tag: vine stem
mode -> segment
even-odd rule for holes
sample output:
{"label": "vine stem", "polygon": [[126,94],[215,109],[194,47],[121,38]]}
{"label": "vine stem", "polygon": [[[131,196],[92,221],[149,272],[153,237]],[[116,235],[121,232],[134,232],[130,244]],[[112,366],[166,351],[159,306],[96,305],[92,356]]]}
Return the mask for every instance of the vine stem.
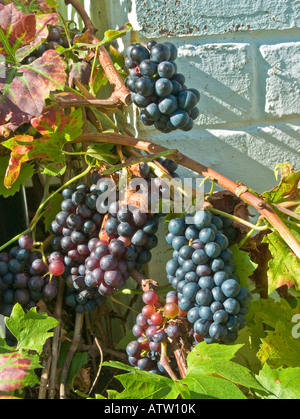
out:
{"label": "vine stem", "polygon": [[32,222],[30,228],[21,233],[13,238],[5,244],[0,247],[0,252],[1,252],[9,246],[18,241],[21,236],[24,235],[32,233],[33,230],[39,221],[44,215],[44,213],[43,213],[38,216],[35,216],[35,220],[32,220]]}
{"label": "vine stem", "polygon": [[[276,213],[271,204],[250,192],[247,187],[240,188],[241,186],[215,171],[199,163],[177,151],[174,155],[173,159],[181,165],[191,170],[200,174],[204,177],[208,177],[212,179],[221,186],[236,195],[259,211],[264,218],[276,229],[282,238],[300,260],[300,243]],[[91,133],[87,134],[83,134],[77,138],[74,142],[96,142],[113,143],[117,145],[122,145],[129,146],[152,153],[159,153],[167,150],[167,148],[147,141],[132,137],[114,133]]]}
{"label": "vine stem", "polygon": [[64,189],[70,185],[83,177],[84,177],[91,171],[92,167],[93,166],[88,166],[88,167],[84,172],[79,175],[78,175],[67,182],[55,191],[46,199],[42,202],[38,209],[36,214],[34,218],[44,209],[48,202],[49,202],[59,193]]}
{"label": "vine stem", "polygon": [[176,375],[173,371],[169,363],[169,360],[167,354],[167,343],[165,342],[164,341],[161,345],[161,355],[160,362],[161,364],[169,375],[174,381],[178,381],[178,379]]}
{"label": "vine stem", "polygon": [[58,366],[57,364],[60,352],[60,348],[61,340],[60,342],[62,325],[61,322],[62,308],[64,293],[64,281],[61,276],[59,279],[58,297],[57,298],[54,316],[59,322],[58,326],[55,329],[53,338],[52,349],[52,362],[50,375],[49,388],[49,399],[54,399],[55,397],[56,388],[57,370]]}
{"label": "vine stem", "polygon": [[66,359],[64,365],[62,372],[61,378],[60,391],[60,399],[67,399],[67,384],[69,369],[74,356],[78,349],[81,341],[82,335],[81,337],[84,319],[84,314],[78,314],[77,312],[75,323],[73,339]]}
{"label": "vine stem", "polygon": [[270,229],[270,226],[266,225],[260,227],[259,223],[255,225],[234,215],[230,214],[214,208],[210,208],[210,211],[216,214],[226,217],[244,225],[250,228],[251,230],[256,231],[266,231]]}
{"label": "vine stem", "polygon": [[108,100],[111,105],[131,105],[131,93],[125,86],[122,78],[116,69],[112,60],[108,53],[103,45],[99,45],[99,39],[97,39],[95,35],[97,31],[84,7],[80,4],[78,0],[65,0],[65,5],[72,5],[80,15],[85,25],[85,29],[88,30],[92,38],[92,42],[96,44],[98,56],[101,65],[111,85],[114,86],[114,91],[112,95]]}
{"label": "vine stem", "polygon": [[239,244],[239,248],[243,248],[242,247],[252,235],[256,230],[257,232],[257,228],[259,228],[261,223],[262,223],[263,220],[261,216],[256,225],[256,228],[251,229],[241,241]]}

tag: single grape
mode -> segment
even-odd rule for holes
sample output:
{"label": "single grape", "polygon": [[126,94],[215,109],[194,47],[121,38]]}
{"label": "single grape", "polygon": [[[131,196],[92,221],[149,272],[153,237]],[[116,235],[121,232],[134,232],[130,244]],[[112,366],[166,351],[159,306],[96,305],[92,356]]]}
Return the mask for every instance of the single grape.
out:
{"label": "single grape", "polygon": [[150,321],[151,321],[151,325],[160,326],[163,322],[163,316],[158,312],[156,313],[155,313],[151,316]]}
{"label": "single grape", "polygon": [[212,290],[215,286],[215,283],[213,277],[209,276],[204,276],[200,278],[198,284],[202,289],[208,289]]}
{"label": "single grape", "polygon": [[182,290],[183,297],[187,299],[188,300],[195,300],[196,295],[197,293],[200,289],[199,285],[193,282],[185,284]]}
{"label": "single grape", "polygon": [[129,357],[136,357],[140,355],[142,350],[142,347],[140,343],[136,341],[133,341],[129,343],[126,348],[126,352]]}
{"label": "single grape", "polygon": [[141,95],[146,97],[151,95],[154,91],[154,84],[152,80],[150,78],[146,77],[142,77],[137,80],[135,84],[135,92]]}
{"label": "single grape", "polygon": [[164,78],[171,79],[174,74],[175,74],[176,70],[175,66],[169,61],[164,61],[160,63],[157,68],[157,71],[160,77]]}
{"label": "single grape", "polygon": [[152,77],[156,74],[157,74],[157,63],[149,59],[145,59],[147,60],[142,61],[140,65],[140,71],[143,76]]}
{"label": "single grape", "polygon": [[200,319],[196,321],[193,327],[194,331],[198,334],[202,336],[207,336],[209,333],[211,322],[203,319]]}
{"label": "single grape", "polygon": [[185,232],[186,226],[184,219],[178,218],[173,218],[169,223],[168,228],[169,232],[175,236],[183,236]]}
{"label": "single grape", "polygon": [[46,272],[47,267],[43,260],[39,259],[37,259],[32,262],[32,268],[37,274],[41,274]]}
{"label": "single grape", "polygon": [[176,111],[170,116],[170,121],[172,125],[176,128],[182,129],[183,128],[189,123],[189,116],[187,112],[184,110],[180,109]]}
{"label": "single grape", "polygon": [[172,339],[174,339],[179,338],[181,334],[180,329],[178,325],[174,324],[175,325],[169,325],[166,330],[167,335]]}
{"label": "single grape", "polygon": [[210,307],[204,306],[203,306],[199,308],[199,313],[200,317],[204,320],[212,321],[213,319],[213,314]]}
{"label": "single grape", "polygon": [[105,271],[110,270],[114,270],[117,266],[118,263],[116,259],[111,255],[106,255],[101,259],[100,264],[101,269]]}
{"label": "single grape", "polygon": [[52,300],[57,296],[58,290],[54,285],[48,284],[44,286],[43,293],[43,297],[44,297],[46,301],[51,300]]}
{"label": "single grape", "polygon": [[213,319],[215,323],[224,324],[228,322],[229,318],[229,314],[224,310],[220,310],[213,314]]}
{"label": "single grape", "polygon": [[212,323],[209,330],[209,334],[211,337],[212,338],[216,340],[221,341],[227,337],[228,331],[225,326],[218,323]]}
{"label": "single grape", "polygon": [[227,280],[222,284],[221,288],[224,294],[227,298],[233,298],[238,296],[240,292],[240,286],[235,280],[231,279],[228,280]]}
{"label": "single grape", "polygon": [[22,249],[31,250],[34,244],[34,242],[32,236],[28,235],[22,235],[19,239],[18,241],[19,245]]}
{"label": "single grape", "polygon": [[114,287],[119,286],[122,281],[122,275],[119,271],[115,270],[109,270],[111,271],[106,271],[104,275],[104,280],[107,285]]}
{"label": "single grape", "polygon": [[207,243],[205,247],[205,253],[206,253],[208,257],[213,258],[217,258],[220,256],[221,250],[221,249],[218,243],[214,242],[209,242],[211,243]]}
{"label": "single grape", "polygon": [[144,303],[147,305],[153,305],[157,303],[158,301],[158,295],[154,290],[150,290],[144,293],[142,298]]}
{"label": "single grape", "polygon": [[166,97],[172,94],[173,90],[173,86],[170,80],[166,78],[161,78],[155,82],[155,93],[160,97]]}
{"label": "single grape", "polygon": [[178,94],[178,104],[180,108],[186,111],[190,111],[191,109],[195,108],[198,102],[197,96],[191,91],[183,91]]}
{"label": "single grape", "polygon": [[110,243],[108,248],[111,255],[118,259],[122,258],[125,254],[126,252],[126,248],[123,242],[119,240],[112,240]]}
{"label": "single grape", "polygon": [[14,298],[15,302],[16,302],[24,306],[28,304],[30,300],[30,294],[28,290],[26,289],[17,289],[14,294]]}
{"label": "single grape", "polygon": [[210,306],[213,301],[213,298],[212,291],[208,289],[200,289],[196,295],[196,303],[200,306]]}
{"label": "single grape", "polygon": [[227,312],[231,315],[235,315],[239,313],[241,308],[240,304],[239,303],[236,299],[232,298],[229,298],[223,302],[224,307]]}
{"label": "single grape", "polygon": [[149,52],[146,48],[139,44],[140,45],[133,46],[130,51],[130,57],[134,63],[139,64],[143,61],[150,58],[150,56]]}
{"label": "single grape", "polygon": [[157,44],[151,48],[151,60],[157,63],[161,63],[161,62],[170,60],[171,56],[171,52],[169,47],[167,46],[169,45],[161,44]]}

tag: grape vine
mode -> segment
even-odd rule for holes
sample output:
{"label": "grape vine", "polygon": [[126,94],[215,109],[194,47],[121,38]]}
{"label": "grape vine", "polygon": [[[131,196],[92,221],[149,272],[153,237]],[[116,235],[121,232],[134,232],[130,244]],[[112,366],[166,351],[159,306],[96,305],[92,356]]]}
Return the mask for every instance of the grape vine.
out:
{"label": "grape vine", "polygon": [[[64,0],[77,11],[85,26],[82,31],[58,14],[55,0],[15,1],[0,1],[0,53],[5,56],[6,86],[0,84],[0,159],[7,167],[1,183],[8,193],[17,180],[24,185],[23,169],[29,168],[41,184],[42,202],[32,202],[31,222],[27,229],[0,246],[0,314],[7,317],[7,338],[1,346],[2,360],[10,368],[11,357],[26,352],[26,360],[36,370],[38,364],[30,350],[41,355],[43,369],[36,392],[40,399],[67,398],[74,395],[74,380],[79,371],[93,378],[93,384],[76,392],[85,397],[106,392],[108,383],[102,387],[101,379],[103,360],[114,359],[135,376],[146,373],[156,374],[155,383],[181,382],[171,391],[184,398],[188,397],[190,367],[200,347],[209,353],[200,358],[213,360],[215,344],[222,351],[244,337],[247,322],[250,334],[254,302],[251,295],[265,297],[277,290],[280,296],[297,295],[299,284],[300,233],[299,228],[299,174],[287,163],[276,168],[282,172],[278,187],[261,195],[241,184],[236,183],[176,150],[171,150],[143,139],[135,138],[126,120],[125,110],[133,103],[142,123],[167,134],[176,129],[190,131],[199,115],[200,92],[187,86],[185,77],[175,63],[178,52],[173,43],[152,41],[131,43],[124,56],[115,47],[114,40],[128,34],[132,28],[129,23],[116,30],[107,30],[102,41],[97,38],[97,31],[83,7],[77,0]],[[211,182],[210,192],[204,195],[204,208],[190,212],[190,206],[183,207],[181,215],[175,212],[174,193],[184,197],[185,191],[178,174],[180,166],[201,175],[204,183]],[[218,380],[241,397],[240,387],[248,388],[252,396],[262,390],[257,381],[235,366],[235,377],[219,366],[215,369],[203,376]],[[27,348],[22,325],[16,326],[16,315],[21,318],[30,337],[31,320],[40,325],[46,314],[51,318],[44,327],[41,339],[33,348]],[[156,278],[149,278],[149,263],[155,264],[157,252],[167,255],[166,269]],[[250,221],[248,207],[254,207],[260,215],[256,225]],[[8,393],[0,379],[0,398]],[[232,350],[232,357],[224,356],[229,366],[236,351]],[[164,212],[166,195],[170,211]],[[264,318],[267,329],[275,325]],[[216,183],[224,189],[215,193]],[[52,336],[46,334],[51,328],[55,327]],[[30,386],[38,383],[27,378]]]}

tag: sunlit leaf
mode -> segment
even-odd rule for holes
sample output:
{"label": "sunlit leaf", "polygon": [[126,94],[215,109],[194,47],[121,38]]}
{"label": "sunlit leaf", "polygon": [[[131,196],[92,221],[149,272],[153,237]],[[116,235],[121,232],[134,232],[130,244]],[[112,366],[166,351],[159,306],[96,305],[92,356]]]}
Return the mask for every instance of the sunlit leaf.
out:
{"label": "sunlit leaf", "polygon": [[57,52],[53,50],[49,50],[44,53],[42,57],[34,61],[31,65],[23,66],[17,69],[13,68],[7,76],[6,82],[0,83],[0,125],[3,125],[0,129],[0,135],[3,134],[4,128],[14,130],[19,126],[25,122],[29,122],[32,117],[39,116],[42,112],[45,105],[45,101],[49,96],[51,91],[63,90],[66,80],[66,64],[61,58]]}

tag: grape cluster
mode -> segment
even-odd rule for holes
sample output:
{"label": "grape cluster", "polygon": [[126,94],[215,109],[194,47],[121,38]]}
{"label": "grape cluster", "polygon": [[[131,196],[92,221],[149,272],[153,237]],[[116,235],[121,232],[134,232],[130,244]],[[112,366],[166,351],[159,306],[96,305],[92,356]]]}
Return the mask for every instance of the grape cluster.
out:
{"label": "grape cluster", "polygon": [[[34,51],[27,57],[23,60],[22,64],[28,65],[35,61],[36,59],[41,57],[48,50],[55,50],[57,46],[62,46],[69,49],[69,42],[67,37],[63,35],[63,28],[59,26],[50,27],[48,36],[47,40],[43,43]],[[72,40],[71,41],[72,44]]]}
{"label": "grape cluster", "polygon": [[159,362],[162,348],[161,345],[169,339],[178,339],[181,335],[181,324],[177,321],[180,316],[187,314],[182,312],[178,306],[178,298],[175,291],[169,292],[166,296],[166,302],[164,307],[160,301],[157,292],[153,290],[149,290],[143,294],[142,298],[145,305],[136,319],[136,323],[133,327],[133,333],[137,340],[130,342],[127,346],[126,351],[128,356],[128,360],[131,365],[143,370],[149,371],[156,374],[164,373],[164,368]]}
{"label": "grape cluster", "polygon": [[[97,205],[100,211],[102,204],[106,209],[107,199],[97,203],[98,199],[102,194],[107,192],[108,186],[105,182],[100,181],[90,187],[84,184],[79,185],[75,188],[68,188],[62,191],[64,199],[61,206],[62,211],[58,213],[51,226],[52,231],[55,235],[52,242],[53,252],[50,256],[49,260],[64,264],[66,269],[64,273],[69,290],[66,299],[66,303],[80,313],[93,310],[103,303],[103,297],[111,295],[115,289],[122,289],[130,275],[129,271],[135,268],[139,270],[152,259],[151,251],[158,243],[158,239],[155,234],[158,230],[158,221],[156,217],[143,212],[138,208],[130,208],[126,205],[120,204],[118,198],[108,206],[108,212],[103,215],[98,212]],[[147,169],[142,166],[142,171]]]}
{"label": "grape cluster", "polygon": [[80,312],[89,311],[94,309],[103,302],[101,297],[92,288],[88,290],[85,281],[86,267],[85,265],[91,252],[95,250],[95,245],[99,240],[98,236],[103,220],[103,215],[99,214],[96,208],[98,198],[102,191],[98,191],[95,185],[89,186],[85,184],[79,184],[76,188],[72,187],[67,188],[62,191],[62,195],[64,199],[61,205],[61,211],[57,214],[55,219],[51,224],[51,229],[54,236],[52,240],[52,247],[53,251],[49,257],[49,262],[57,264],[66,281],[68,288],[68,292],[66,298],[67,305],[74,307]]}
{"label": "grape cluster", "polygon": [[170,220],[166,242],[174,248],[173,259],[167,263],[166,268],[169,282],[177,291],[179,300],[178,304],[181,309],[187,312],[187,319],[193,324],[194,336],[197,342],[202,336],[207,343],[219,342],[224,343],[232,343],[237,339],[238,331],[245,327],[246,323],[245,315],[249,312],[248,306],[251,299],[251,294],[247,288],[240,286],[240,280],[236,273],[236,267],[233,261],[233,254],[228,247],[229,243],[228,238],[223,234],[224,224],[222,217],[214,216],[207,209],[196,213],[193,218],[193,224],[186,224],[185,219],[177,218]]}
{"label": "grape cluster", "polygon": [[[49,30],[49,34],[47,40],[43,43],[27,57],[23,60],[22,64],[27,65],[33,63],[37,59],[43,56],[44,53],[49,50],[56,50],[56,48],[60,46],[67,49],[73,46],[74,40],[77,37],[83,35],[75,31],[71,31],[69,39],[65,32],[63,27],[59,26],[51,26]],[[82,84],[87,85],[89,81],[91,73],[92,68],[90,64],[85,60],[78,59],[78,62],[71,64],[70,73],[70,79],[76,77]]]}
{"label": "grape cluster", "polygon": [[127,52],[127,57],[125,61],[125,65],[129,70],[130,75],[125,81],[125,85],[132,93],[132,101],[137,107],[142,108],[140,115],[140,119],[143,124],[147,126],[154,125],[156,129],[164,133],[169,133],[175,130],[180,129],[184,131],[189,131],[193,128],[194,122],[200,114],[199,108],[197,106],[200,99],[200,93],[195,89],[189,89],[185,84],[186,80],[184,75],[177,72],[177,66],[175,62],[178,52],[176,47],[171,42],[161,43],[152,40],[145,46],[138,43],[129,46]]}
{"label": "grape cluster", "polygon": [[18,245],[12,248],[9,253],[4,252],[0,254],[0,311],[2,315],[9,317],[12,311],[14,304],[19,303],[25,309],[30,309],[36,306],[36,303],[41,300],[50,301],[56,297],[57,293],[57,279],[52,277],[49,271],[49,268],[43,259],[42,254],[38,251],[33,250],[34,243],[31,235],[24,235],[20,237]]}

